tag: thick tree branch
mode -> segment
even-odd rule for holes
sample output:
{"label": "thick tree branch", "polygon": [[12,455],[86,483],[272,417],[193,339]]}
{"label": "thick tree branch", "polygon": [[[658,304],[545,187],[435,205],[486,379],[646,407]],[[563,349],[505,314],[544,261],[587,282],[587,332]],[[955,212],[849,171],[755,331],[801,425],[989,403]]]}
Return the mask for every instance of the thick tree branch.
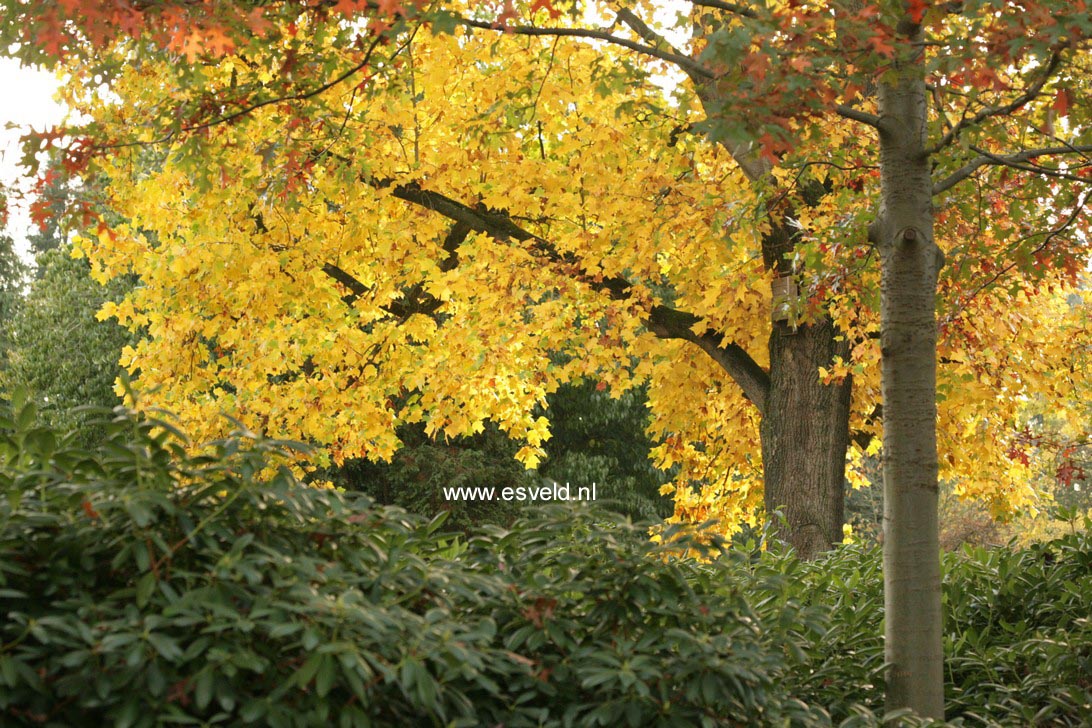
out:
{"label": "thick tree branch", "polygon": [[[627,8],[622,8],[617,11],[617,18],[631,29],[647,43],[656,48],[665,48],[674,55],[681,57],[688,57],[677,49],[665,38],[656,32],[634,13]],[[684,66],[683,69],[694,83],[701,83],[707,77],[696,74]]]}
{"label": "thick tree branch", "polygon": [[741,16],[753,19],[758,18],[758,14],[752,9],[736,3],[725,2],[721,0],[688,0],[693,5],[713,9],[721,10]]}
{"label": "thick tree branch", "polygon": [[[442,307],[443,301],[424,290],[423,284],[419,283],[404,291],[401,298],[381,307],[384,311],[403,321],[418,313],[431,316]],[[334,263],[323,263],[322,271],[328,276],[348,289],[349,293],[342,297],[342,301],[350,307],[361,297],[373,289]],[[456,222],[445,237],[442,248],[447,254],[444,260],[439,264],[439,269],[444,272],[452,270],[458,265],[458,247],[464,242],[470,231],[470,227],[463,222]]]}
{"label": "thick tree branch", "polygon": [[863,123],[873,127],[879,129],[881,124],[881,117],[867,112],[862,111],[846,105],[839,104],[835,108],[836,113],[843,117]]}
{"label": "thick tree branch", "polygon": [[372,289],[341,268],[328,262],[323,265],[322,270],[325,274],[340,284],[346,287],[350,292],[341,298],[347,305],[351,306],[361,297],[368,293]]}
{"label": "thick tree branch", "polygon": [[669,62],[677,66],[690,76],[708,79],[714,78],[714,73],[686,55],[658,49],[624,38],[616,36],[607,31],[594,29],[526,26],[510,26],[498,27],[493,23],[458,17],[455,21],[466,27],[487,30],[501,30],[518,35],[560,37],[573,37],[600,40]]}
{"label": "thick tree branch", "polygon": [[1045,85],[1059,68],[1061,64],[1061,57],[1060,53],[1053,53],[1040,78],[1030,85],[1024,92],[1007,104],[995,107],[986,107],[971,117],[965,117],[955,124],[941,139],[936,145],[926,150],[926,155],[932,155],[957,141],[962,132],[993,117],[1008,115],[1018,110],[1039,96]]}
{"label": "thick tree branch", "polygon": [[982,166],[1006,166],[1040,175],[1062,178],[1089,184],[1089,179],[1079,177],[1059,170],[1026,163],[1038,157],[1071,154],[1085,155],[1092,152],[1092,145],[1066,145],[1031,149],[1009,154],[994,154],[977,147],[970,147],[980,155],[933,186],[933,196],[941,194],[971,176]]}
{"label": "thick tree branch", "polygon": [[758,410],[761,415],[765,415],[765,404],[770,384],[768,373],[740,346],[727,340],[721,335],[708,332],[699,336],[693,332],[693,327],[701,321],[699,317],[687,312],[661,305],[653,308],[646,322],[650,331],[660,338],[684,340],[695,344],[728,373]]}
{"label": "thick tree branch", "polygon": [[657,33],[632,11],[627,8],[622,8],[617,11],[617,18],[631,29],[646,42],[654,46],[666,47],[672,53],[682,56],[683,54],[661,35]]}
{"label": "thick tree branch", "polygon": [[[607,277],[589,274],[574,256],[562,253],[551,242],[520,227],[507,212],[472,207],[445,195],[422,188],[417,182],[397,184],[390,180],[364,179],[367,183],[379,189],[390,189],[392,196],[433,211],[455,221],[469,231],[481,232],[499,240],[514,240],[527,244],[531,253],[560,268],[567,274],[595,290],[605,293],[615,300],[628,300],[633,285],[621,276]],[[693,314],[660,305],[652,308],[645,320],[646,326],[658,337],[677,339],[693,343],[709,355],[740,387],[746,397],[764,414],[766,396],[769,385],[769,376],[743,348],[716,333],[695,334],[693,328],[701,319]],[[456,254],[454,245],[448,256]]]}

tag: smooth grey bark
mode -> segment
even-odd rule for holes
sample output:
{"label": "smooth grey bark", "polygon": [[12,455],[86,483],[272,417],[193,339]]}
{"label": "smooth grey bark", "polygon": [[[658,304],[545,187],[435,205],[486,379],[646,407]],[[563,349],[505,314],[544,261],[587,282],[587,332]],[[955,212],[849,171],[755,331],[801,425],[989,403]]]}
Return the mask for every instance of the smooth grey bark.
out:
{"label": "smooth grey bark", "polygon": [[879,216],[870,233],[880,252],[882,276],[881,331],[884,426],[884,555],[886,702],[888,710],[910,707],[923,716],[943,718],[944,708],[940,556],[938,530],[938,469],[936,435],[936,328],[935,303],[938,273],[944,258],[934,239],[930,163],[926,148],[927,95],[922,64],[921,26],[904,23],[899,25],[901,56],[881,80],[879,94],[882,197]]}

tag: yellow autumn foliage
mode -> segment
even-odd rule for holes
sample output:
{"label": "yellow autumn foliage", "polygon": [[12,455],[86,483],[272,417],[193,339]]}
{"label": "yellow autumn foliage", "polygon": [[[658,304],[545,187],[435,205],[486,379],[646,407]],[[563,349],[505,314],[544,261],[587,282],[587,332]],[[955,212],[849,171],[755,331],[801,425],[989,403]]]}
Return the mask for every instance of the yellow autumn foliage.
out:
{"label": "yellow autumn foliage", "polygon": [[[551,433],[538,409],[562,383],[593,378],[615,393],[647,383],[657,466],[675,469],[676,521],[723,519],[725,530],[757,519],[762,501],[758,413],[714,361],[687,343],[656,338],[642,324],[652,306],[665,303],[700,316],[699,329],[721,332],[764,366],[770,327],[770,280],[758,252],[765,208],[778,202],[749,183],[727,152],[686,129],[703,118],[694,90],[684,82],[665,92],[662,80],[608,47],[458,30],[450,34],[417,33],[370,70],[317,96],[260,105],[241,124],[223,123],[161,137],[163,100],[180,94],[171,63],[146,58],[126,66],[105,97],[85,83],[87,70],[74,66],[67,101],[128,142],[95,162],[108,181],[110,216],[77,243],[100,279],[135,272],[141,283],[126,300],[101,312],[145,334],[122,358],[145,394],[142,403],[176,410],[197,441],[223,434],[225,411],[258,431],[318,443],[334,463],[357,457],[388,459],[399,446],[395,426],[420,421],[434,437],[480,432],[487,418],[523,444],[519,460],[534,468]],[[1012,434],[1022,427],[1030,403],[1050,402],[1062,414],[1075,379],[1087,377],[1087,367],[1066,368],[1074,341],[1088,341],[1087,315],[1065,301],[1073,290],[1047,277],[1014,292],[995,286],[950,308],[940,338],[940,478],[956,481],[961,494],[987,500],[998,514],[1035,504],[1025,465],[1010,456]],[[880,421],[872,412],[880,400],[878,268],[864,235],[878,178],[863,169],[854,195],[829,195],[797,216],[808,259],[800,261],[800,320],[826,313],[852,344],[850,359],[832,361],[814,373],[826,382],[853,378],[851,483],[865,485],[853,464],[878,452]],[[828,118],[809,138],[816,140],[782,159],[776,180],[787,186],[809,173],[827,144],[866,157],[871,141]],[[279,72],[276,48],[266,58],[229,56],[205,70],[206,91],[266,87]],[[462,229],[428,208],[446,201],[517,223],[530,237],[498,236]],[[300,65],[319,57],[351,67],[360,53],[318,38]],[[955,252],[963,221],[956,214],[938,227],[942,248]],[[634,284],[625,298],[611,299],[593,285],[617,275]],[[315,63],[316,83],[331,80],[334,72]],[[428,192],[429,204],[410,204],[404,195]]]}

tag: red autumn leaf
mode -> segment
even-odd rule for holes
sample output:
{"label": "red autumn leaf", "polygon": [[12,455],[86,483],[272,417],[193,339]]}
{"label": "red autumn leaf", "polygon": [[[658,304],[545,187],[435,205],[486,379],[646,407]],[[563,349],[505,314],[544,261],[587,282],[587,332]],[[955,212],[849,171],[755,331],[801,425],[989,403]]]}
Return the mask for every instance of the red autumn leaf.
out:
{"label": "red autumn leaf", "polygon": [[333,11],[340,13],[346,17],[351,17],[366,8],[366,3],[362,0],[338,0],[333,7]]}
{"label": "red autumn leaf", "polygon": [[531,621],[536,628],[542,628],[546,620],[552,617],[555,609],[558,603],[556,599],[543,597],[539,597],[535,599],[534,603],[523,610],[523,616]]}
{"label": "red autumn leaf", "polygon": [[402,14],[403,8],[401,0],[378,0],[377,6],[380,14],[391,16]]}
{"label": "red autumn leaf", "polygon": [[775,165],[780,162],[778,152],[783,151],[785,147],[784,142],[777,139],[769,132],[765,132],[758,140],[761,149],[760,155]]}
{"label": "red autumn leaf", "polygon": [[88,518],[92,520],[96,520],[100,518],[99,514],[88,500],[82,500],[81,506],[83,511]]}
{"label": "red autumn leaf", "polygon": [[188,694],[189,682],[186,678],[176,682],[171,685],[166,695],[166,701],[169,703],[178,703],[184,707],[188,706],[191,700]]}
{"label": "red autumn leaf", "polygon": [[928,3],[924,0],[909,0],[908,5],[908,11],[910,19],[916,24],[920,24],[925,14]]}
{"label": "red autumn leaf", "polygon": [[69,39],[61,32],[61,28],[43,20],[40,28],[37,33],[37,41],[45,51],[47,55],[58,58],[64,58],[64,47]]}
{"label": "red autumn leaf", "polygon": [[1030,463],[1030,459],[1026,451],[1016,445],[1012,445],[1006,454],[1012,462],[1018,461],[1026,466]]}
{"label": "red autumn leaf", "polygon": [[807,58],[799,56],[795,56],[789,60],[790,66],[799,73],[805,73],[811,68],[812,64],[811,60]]}
{"label": "red autumn leaf", "polygon": [[250,30],[256,35],[263,36],[275,27],[273,23],[266,18],[264,8],[258,7],[253,9],[248,13],[246,23]]}
{"label": "red autumn leaf", "polygon": [[530,10],[530,14],[533,15],[540,9],[546,9],[551,19],[558,19],[561,15],[561,11],[555,9],[550,0],[535,0],[532,4]]}
{"label": "red autumn leaf", "polygon": [[1057,468],[1055,475],[1057,481],[1071,488],[1075,480],[1083,479],[1084,475],[1083,469],[1076,466],[1070,461],[1066,461]]}
{"label": "red autumn leaf", "polygon": [[502,9],[502,11],[494,23],[494,27],[501,28],[507,27],[508,21],[515,19],[518,15],[513,4],[512,0],[505,0]]}
{"label": "red autumn leaf", "polygon": [[882,35],[875,35],[868,38],[868,42],[876,53],[886,57],[891,57],[894,53],[894,47],[889,41],[889,37]]}
{"label": "red autumn leaf", "polygon": [[766,54],[760,53],[750,53],[742,59],[741,65],[747,77],[760,81],[764,81],[770,64],[770,59]]}
{"label": "red autumn leaf", "polygon": [[145,26],[145,16],[141,11],[134,9],[122,9],[117,12],[114,19],[116,24],[125,34],[135,38],[140,36]]}
{"label": "red autumn leaf", "polygon": [[49,200],[39,197],[30,204],[30,213],[31,221],[35,223],[42,232],[46,229],[50,220],[52,212],[52,207]]}
{"label": "red autumn leaf", "polygon": [[1055,100],[1052,107],[1060,118],[1067,117],[1069,108],[1072,104],[1072,95],[1070,89],[1064,88],[1058,90]]}

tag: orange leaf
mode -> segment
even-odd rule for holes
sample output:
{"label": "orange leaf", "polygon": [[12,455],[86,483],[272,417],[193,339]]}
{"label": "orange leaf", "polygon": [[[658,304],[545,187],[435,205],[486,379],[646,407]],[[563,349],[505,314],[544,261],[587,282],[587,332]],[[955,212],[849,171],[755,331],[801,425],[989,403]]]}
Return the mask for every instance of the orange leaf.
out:
{"label": "orange leaf", "polygon": [[81,506],[83,511],[88,518],[95,520],[100,517],[98,512],[97,512],[89,501],[85,499],[82,501]]}
{"label": "orange leaf", "polygon": [[258,36],[263,36],[270,30],[274,28],[274,24],[266,18],[264,8],[258,7],[253,9],[248,13],[247,20],[248,27]]}
{"label": "orange leaf", "polygon": [[205,34],[203,41],[204,48],[216,57],[221,57],[234,51],[235,47],[234,41],[226,34],[222,28],[215,27],[209,29]]}
{"label": "orange leaf", "polygon": [[401,0],[378,0],[378,9],[380,13],[389,16],[394,16],[402,13],[403,9]]}
{"label": "orange leaf", "polygon": [[1054,102],[1053,107],[1059,117],[1063,118],[1068,115],[1068,111],[1072,103],[1072,92],[1068,89],[1059,89],[1056,98]]}
{"label": "orange leaf", "polygon": [[890,57],[894,54],[894,46],[889,42],[889,38],[882,34],[878,34],[868,38],[868,42],[872,47],[874,51],[883,56]]}
{"label": "orange leaf", "polygon": [[790,66],[799,73],[806,73],[811,67],[812,63],[810,59],[799,56],[795,56],[789,60]]}
{"label": "orange leaf", "polygon": [[908,7],[909,16],[913,23],[920,24],[925,14],[928,3],[924,0],[909,0]]}
{"label": "orange leaf", "polygon": [[551,19],[556,19],[561,16],[561,12],[554,8],[550,0],[536,0],[532,3],[529,14],[534,15],[538,10],[543,9],[547,10]]}
{"label": "orange leaf", "polygon": [[363,10],[367,7],[367,3],[362,0],[339,0],[333,5],[333,10],[340,13],[346,17],[351,17]]}

